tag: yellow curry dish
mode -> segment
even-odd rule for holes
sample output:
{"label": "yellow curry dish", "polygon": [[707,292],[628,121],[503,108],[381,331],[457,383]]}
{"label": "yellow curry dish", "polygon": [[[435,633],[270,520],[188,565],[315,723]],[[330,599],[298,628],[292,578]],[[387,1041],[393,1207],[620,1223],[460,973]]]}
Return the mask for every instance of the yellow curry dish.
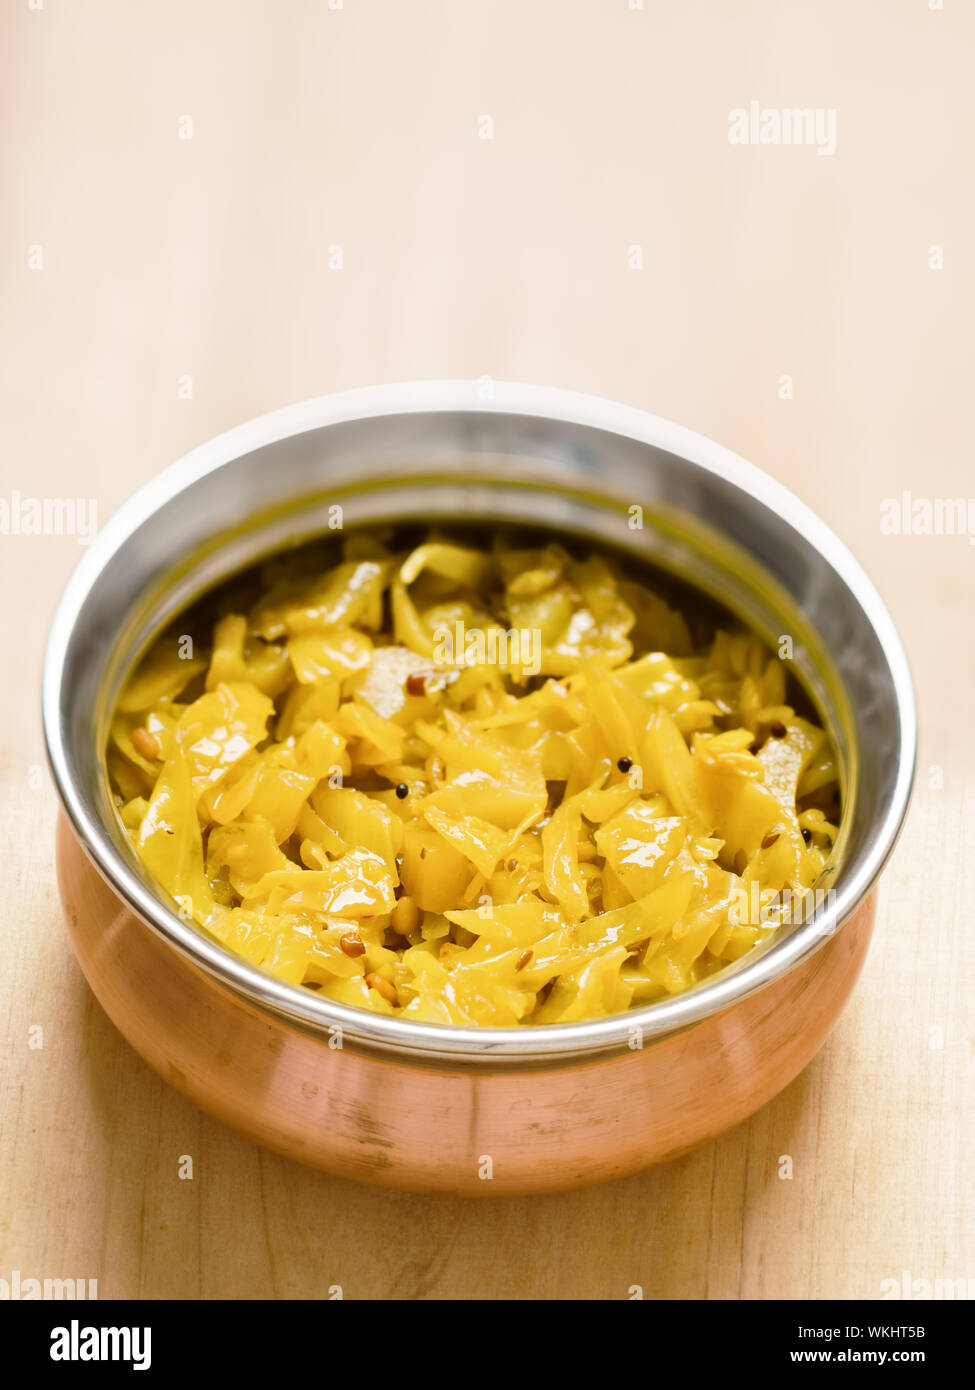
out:
{"label": "yellow curry dish", "polygon": [[242,958],[291,983],[351,1005],[427,1023],[499,1026],[551,1024],[600,1017],[682,992],[771,938],[786,904],[811,901],[837,834],[839,795],[835,752],[783,660],[729,618],[709,622],[616,555],[499,533],[476,545],[461,533],[397,539],[352,532],[324,552],[275,561],[184,615],[151,649],[122,690],[111,723],[106,763],[121,824],[144,868],[182,913]]}

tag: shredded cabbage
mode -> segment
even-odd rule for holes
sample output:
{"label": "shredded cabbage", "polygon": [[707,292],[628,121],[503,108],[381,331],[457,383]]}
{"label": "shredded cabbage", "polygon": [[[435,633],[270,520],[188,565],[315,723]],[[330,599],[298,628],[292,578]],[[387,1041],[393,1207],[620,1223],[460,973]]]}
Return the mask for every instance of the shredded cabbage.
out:
{"label": "shredded cabbage", "polygon": [[183,912],[232,951],[277,976],[351,1005],[426,1022],[501,1026],[556,1023],[608,1015],[685,990],[768,939],[786,902],[807,910],[838,831],[837,765],[828,734],[791,703],[786,666],[747,630],[708,632],[602,554],[577,559],[560,545],[473,547],[435,536],[407,551],[358,535],[347,538],[339,563],[312,574],[280,564],[257,598],[207,618],[201,641],[170,633],[158,641],[124,687],[112,721],[106,760],[121,824],[150,875]]}

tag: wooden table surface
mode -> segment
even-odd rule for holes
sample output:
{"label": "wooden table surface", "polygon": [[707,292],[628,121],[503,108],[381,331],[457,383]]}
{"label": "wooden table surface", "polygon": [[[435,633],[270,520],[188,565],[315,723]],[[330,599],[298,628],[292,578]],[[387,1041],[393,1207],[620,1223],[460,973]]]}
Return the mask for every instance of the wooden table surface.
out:
{"label": "wooden table surface", "polygon": [[[338,1284],[347,1298],[625,1298],[634,1283],[655,1298],[878,1297],[884,1280],[974,1277],[970,1102],[973,1056],[973,547],[968,535],[885,534],[883,499],[968,497],[972,486],[972,200],[967,130],[975,23],[971,6],[910,0],[638,4],[359,0],[147,5],[109,0],[4,9],[3,232],[0,271],[4,516],[30,498],[95,499],[100,520],[171,460],[222,429],[296,399],[380,381],[443,376],[534,381],[614,396],[709,434],[777,476],[820,513],[858,555],[889,604],[910,653],[921,713],[919,780],[906,829],[882,882],[878,932],[853,1000],[820,1056],[782,1096],[743,1126],[678,1162],[605,1187],[548,1198],[462,1200],[389,1193],[330,1178],[262,1152],[197,1111],[147,1070],[94,1003],[65,940],[51,861],[56,801],[44,763],[37,700],[42,644],[55,600],[81,549],[79,536],[0,534],[5,665],[2,742],[0,1276],[97,1278],[100,1297],[324,1297]],[[835,111],[835,147],[731,144],[729,112],[751,103]],[[177,1177],[182,1154],[194,1156],[193,1181]]]}

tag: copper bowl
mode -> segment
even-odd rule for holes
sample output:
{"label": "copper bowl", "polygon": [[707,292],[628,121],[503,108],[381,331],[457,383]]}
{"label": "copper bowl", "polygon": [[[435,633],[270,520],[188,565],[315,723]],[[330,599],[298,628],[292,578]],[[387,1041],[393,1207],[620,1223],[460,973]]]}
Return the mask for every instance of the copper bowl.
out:
{"label": "copper bowl", "polygon": [[[552,1190],[614,1178],[674,1157],[746,1118],[793,1079],[821,1046],[853,987],[872,932],[876,882],[902,823],[913,779],[916,725],[910,677],[901,645],[883,603],[851,555],[821,521],[771,478],[699,436],[637,411],[569,392],[487,383],[419,383],[351,392],[295,406],[242,426],[195,450],[143,488],[97,536],[68,584],[52,625],[44,672],[43,713],[49,757],[63,807],[58,836],[59,881],[75,951],[95,995],[126,1038],[163,1077],[213,1115],[272,1149],[343,1175],[399,1187],[480,1194]],[[147,877],[117,829],[102,758],[111,708],[125,674],[155,635],[200,593],[267,554],[324,532],[341,505],[344,526],[457,518],[532,522],[627,549],[713,596],[771,641],[791,637],[795,670],[837,743],[844,797],[841,827],[820,912],[777,932],[744,959],[682,995],[608,1018],[544,1027],[466,1029],[413,1023],[337,1004],[251,967],[184,919]]]}

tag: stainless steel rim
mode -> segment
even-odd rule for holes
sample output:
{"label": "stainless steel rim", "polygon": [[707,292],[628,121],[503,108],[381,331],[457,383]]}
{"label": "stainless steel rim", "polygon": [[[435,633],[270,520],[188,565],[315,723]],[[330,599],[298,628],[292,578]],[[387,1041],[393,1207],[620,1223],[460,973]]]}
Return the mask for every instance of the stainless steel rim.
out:
{"label": "stainless steel rim", "polygon": [[[771,477],[715,443],[655,416],[602,399],[550,388],[494,383],[486,400],[477,382],[433,381],[368,388],[315,399],[258,418],[205,443],[162,472],[125,503],[92,542],[65,589],[52,624],[46,652],[42,696],[44,733],[52,772],[66,814],[93,864],[129,907],[176,950],[241,997],[306,1031],[327,1034],[340,1027],[347,1045],[412,1057],[419,1063],[544,1066],[589,1058],[631,1046],[635,1030],[647,1041],[687,1027],[721,1011],[789,971],[842,925],[870,890],[890,854],[906,813],[914,774],[917,730],[912,684],[903,647],[883,602],[856,560],[823,521]],[[73,772],[61,714],[67,645],[92,586],[118,548],[155,510],[197,479],[250,452],[312,429],[378,416],[440,411],[505,412],[599,429],[674,454],[748,492],[807,539],[819,552],[866,615],[884,652],[899,718],[900,744],[895,783],[868,854],[842,875],[828,910],[764,952],[684,994],[604,1019],[539,1027],[477,1029],[415,1023],[338,1004],[277,980],[234,956],[170,910],[125,863],[105,826],[92,814]]]}

